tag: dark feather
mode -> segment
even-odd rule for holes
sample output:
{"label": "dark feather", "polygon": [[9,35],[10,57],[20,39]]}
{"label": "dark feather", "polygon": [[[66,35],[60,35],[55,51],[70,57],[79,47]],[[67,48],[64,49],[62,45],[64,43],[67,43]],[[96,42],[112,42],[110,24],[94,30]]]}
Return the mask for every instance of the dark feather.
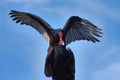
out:
{"label": "dark feather", "polygon": [[59,45],[55,47],[50,54],[47,55],[45,66],[45,75],[48,77],[52,76],[52,79],[55,80],[75,80],[75,61],[73,53],[69,47],[66,51],[66,47],[65,46],[61,46]]}
{"label": "dark feather", "polygon": [[12,11],[8,14],[12,16],[9,16],[13,18],[14,21],[15,19],[16,23],[24,24],[29,25],[33,27],[35,29],[41,34],[42,34],[44,38],[48,41],[50,41],[50,37],[49,36],[51,33],[50,32],[52,29],[50,25],[41,18],[33,14],[29,13],[21,12],[13,10],[10,10]]}
{"label": "dark feather", "polygon": [[66,45],[67,45],[72,42],[78,40],[86,40],[94,42],[98,42],[101,41],[96,38],[97,37],[102,37],[101,34],[102,34],[101,29],[100,29],[96,26],[87,20],[81,18],[77,16],[73,16],[71,17],[70,17],[64,27],[65,28],[63,28],[66,33],[66,35],[65,39]]}

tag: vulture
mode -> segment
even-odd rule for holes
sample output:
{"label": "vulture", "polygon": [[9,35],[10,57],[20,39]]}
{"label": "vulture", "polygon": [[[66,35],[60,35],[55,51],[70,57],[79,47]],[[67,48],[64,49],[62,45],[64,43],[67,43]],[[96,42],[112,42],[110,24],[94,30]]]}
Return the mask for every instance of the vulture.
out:
{"label": "vulture", "polygon": [[9,14],[16,23],[20,23],[21,25],[25,24],[30,26],[32,27],[40,33],[49,43],[48,52],[47,50],[47,55],[45,63],[45,67],[44,72],[47,77],[52,77],[53,80],[75,80],[75,59],[72,50],[70,48],[66,48],[66,46],[72,42],[76,41],[77,40],[84,40],[91,41],[95,43],[96,42],[100,42],[100,40],[96,38],[101,37],[102,33],[100,28],[99,28],[89,21],[85,19],[81,18],[78,16],[71,16],[66,23],[63,28],[64,29],[56,29],[52,28],[49,24],[40,17],[37,16],[37,15],[30,13],[17,11],[15,10],[11,10]]}

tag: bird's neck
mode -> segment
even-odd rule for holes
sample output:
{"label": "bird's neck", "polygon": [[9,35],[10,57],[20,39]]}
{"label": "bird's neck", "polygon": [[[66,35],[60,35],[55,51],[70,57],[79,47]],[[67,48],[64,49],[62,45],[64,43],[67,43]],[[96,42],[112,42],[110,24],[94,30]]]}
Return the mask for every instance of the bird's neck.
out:
{"label": "bird's neck", "polygon": [[65,45],[64,40],[63,42],[62,37],[60,37],[59,45]]}
{"label": "bird's neck", "polygon": [[65,42],[63,40],[63,34],[64,33],[60,32],[58,33],[59,37],[59,41],[60,39],[59,44],[60,45],[65,45]]}

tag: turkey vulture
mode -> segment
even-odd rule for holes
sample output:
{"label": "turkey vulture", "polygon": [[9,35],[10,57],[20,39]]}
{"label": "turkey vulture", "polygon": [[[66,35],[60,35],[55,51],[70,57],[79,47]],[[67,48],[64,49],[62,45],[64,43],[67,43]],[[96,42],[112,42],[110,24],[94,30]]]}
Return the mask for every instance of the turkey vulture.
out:
{"label": "turkey vulture", "polygon": [[75,61],[73,53],[70,48],[67,48],[66,50],[66,45],[67,45],[74,41],[79,40],[85,40],[95,42],[101,42],[95,37],[101,37],[102,32],[100,31],[102,30],[87,20],[79,17],[77,16],[71,16],[66,23],[63,29],[54,29],[45,21],[42,18],[30,13],[15,11],[16,10],[11,10],[10,14],[14,21],[15,19],[16,23],[24,24],[32,26],[35,29],[49,42],[48,54],[47,55],[45,65],[45,75],[48,77],[52,77],[53,80],[74,80],[75,68]]}

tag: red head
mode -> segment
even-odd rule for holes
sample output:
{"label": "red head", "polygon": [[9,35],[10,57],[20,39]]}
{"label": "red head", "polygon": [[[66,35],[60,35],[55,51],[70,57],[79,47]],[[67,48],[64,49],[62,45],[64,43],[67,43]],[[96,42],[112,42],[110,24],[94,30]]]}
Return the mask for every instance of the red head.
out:
{"label": "red head", "polygon": [[59,40],[60,38],[59,45],[65,45],[64,41],[62,40],[63,38],[63,34],[60,30],[60,32],[58,32]]}

